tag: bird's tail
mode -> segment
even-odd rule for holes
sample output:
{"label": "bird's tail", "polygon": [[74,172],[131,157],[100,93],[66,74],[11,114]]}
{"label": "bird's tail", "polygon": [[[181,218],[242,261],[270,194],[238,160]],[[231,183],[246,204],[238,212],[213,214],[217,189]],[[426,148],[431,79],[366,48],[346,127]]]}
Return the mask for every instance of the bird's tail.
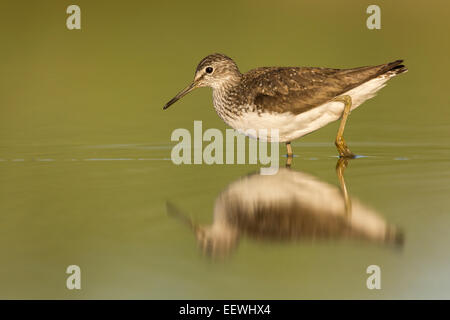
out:
{"label": "bird's tail", "polygon": [[403,60],[396,60],[396,61],[386,64],[384,69],[381,74],[383,74],[391,77],[399,74],[404,73],[408,71],[407,67],[403,64]]}

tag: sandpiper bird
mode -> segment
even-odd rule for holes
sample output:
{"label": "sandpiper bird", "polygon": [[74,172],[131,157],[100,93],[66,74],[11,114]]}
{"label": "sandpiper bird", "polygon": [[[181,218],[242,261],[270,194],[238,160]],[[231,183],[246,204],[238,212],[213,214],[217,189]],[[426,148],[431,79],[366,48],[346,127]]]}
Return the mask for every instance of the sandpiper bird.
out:
{"label": "sandpiper bird", "polygon": [[401,60],[375,66],[370,66],[348,69],[339,69],[308,67],[263,67],[254,69],[242,74],[233,60],[225,55],[216,53],[205,57],[197,66],[193,82],[167,103],[163,109],[167,108],[192,90],[198,87],[211,87],[213,91],[213,99],[214,107],[219,116],[231,127],[254,138],[260,138],[257,133],[264,128],[268,133],[267,140],[272,142],[272,129],[278,129],[278,142],[286,142],[288,157],[293,155],[290,142],[341,118],[341,122],[335,141],[340,156],[350,158],[355,156],[348,147],[343,137],[346,121],[351,111],[376,94],[390,78],[407,71]]}

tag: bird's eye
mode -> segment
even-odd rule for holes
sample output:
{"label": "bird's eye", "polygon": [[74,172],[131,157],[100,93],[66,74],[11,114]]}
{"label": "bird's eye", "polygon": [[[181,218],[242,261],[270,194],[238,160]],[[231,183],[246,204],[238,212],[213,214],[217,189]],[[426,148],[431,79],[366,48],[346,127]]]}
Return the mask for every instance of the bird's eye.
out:
{"label": "bird's eye", "polygon": [[211,74],[213,72],[213,68],[212,67],[208,67],[205,69],[206,73]]}

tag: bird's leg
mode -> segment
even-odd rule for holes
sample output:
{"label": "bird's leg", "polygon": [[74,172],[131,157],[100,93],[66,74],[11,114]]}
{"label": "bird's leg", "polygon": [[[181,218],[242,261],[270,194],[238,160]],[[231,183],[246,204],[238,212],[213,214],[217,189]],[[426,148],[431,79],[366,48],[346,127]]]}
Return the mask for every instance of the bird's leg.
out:
{"label": "bird's leg", "polygon": [[343,193],[345,208],[345,213],[347,218],[351,217],[352,210],[352,206],[351,202],[346,185],[344,177],[344,172],[348,164],[348,158],[343,157],[338,159],[338,161],[336,165],[336,171],[340,185],[342,193]]}
{"label": "bird's leg", "polygon": [[287,157],[293,157],[293,153],[291,145],[291,142],[286,142],[287,153]]}
{"label": "bird's leg", "polygon": [[346,143],[343,136],[344,131],[346,122],[351,109],[352,103],[352,98],[348,95],[344,95],[342,96],[338,96],[333,100],[344,103],[344,109],[341,120],[340,126],[336,137],[335,144],[338,150],[340,157],[349,158],[355,158],[355,154],[351,152]]}
{"label": "bird's leg", "polygon": [[287,156],[286,167],[289,168],[291,167],[291,165],[293,157],[293,153],[292,149],[291,144],[290,142],[286,142],[287,154]]}

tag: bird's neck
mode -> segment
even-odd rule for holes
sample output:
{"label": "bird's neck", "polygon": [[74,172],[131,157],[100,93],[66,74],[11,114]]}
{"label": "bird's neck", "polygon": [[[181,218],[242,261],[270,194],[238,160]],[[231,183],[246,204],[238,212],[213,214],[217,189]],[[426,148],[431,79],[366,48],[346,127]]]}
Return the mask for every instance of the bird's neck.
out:
{"label": "bird's neck", "polygon": [[219,116],[226,122],[231,118],[237,117],[237,107],[241,104],[239,100],[240,98],[240,89],[241,79],[240,77],[236,77],[223,82],[213,88],[213,99],[214,107]]}

